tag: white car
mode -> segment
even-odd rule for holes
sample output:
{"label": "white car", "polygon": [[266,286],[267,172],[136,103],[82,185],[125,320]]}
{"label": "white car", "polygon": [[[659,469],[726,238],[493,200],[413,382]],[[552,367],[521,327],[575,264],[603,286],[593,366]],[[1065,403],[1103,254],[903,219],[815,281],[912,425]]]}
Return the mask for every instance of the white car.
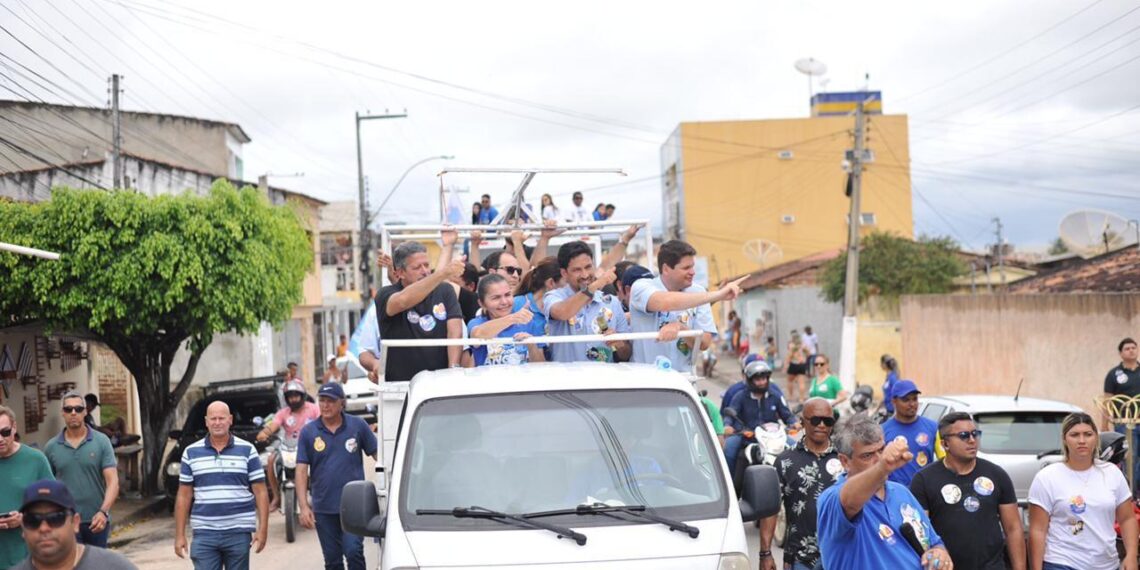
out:
{"label": "white car", "polygon": [[347,379],[343,385],[346,401],[346,412],[356,415],[375,415],[379,402],[378,394],[380,390],[378,386],[369,379],[367,373],[356,358],[352,354],[337,358],[337,366],[342,370],[347,369]]}
{"label": "white car", "polygon": [[741,500],[734,494],[730,474],[696,392],[682,374],[645,365],[588,363],[535,363],[519,366],[494,366],[421,372],[410,383],[392,382],[385,384],[380,414],[383,456],[378,482],[354,481],[343,488],[341,520],[346,531],[380,539],[381,570],[442,568],[457,569],[525,568],[594,569],[671,569],[744,570],[750,567],[743,523],[777,513],[780,500],[775,470],[766,465],[748,467]]}

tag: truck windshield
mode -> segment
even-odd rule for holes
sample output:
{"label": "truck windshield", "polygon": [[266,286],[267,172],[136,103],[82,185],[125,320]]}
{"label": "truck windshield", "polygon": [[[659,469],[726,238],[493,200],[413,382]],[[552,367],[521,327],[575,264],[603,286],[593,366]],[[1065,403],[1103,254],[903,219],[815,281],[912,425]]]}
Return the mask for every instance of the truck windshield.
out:
{"label": "truck windshield", "polygon": [[[699,520],[727,516],[728,501],[718,450],[711,438],[704,415],[686,394],[670,390],[601,390],[503,394],[439,399],[421,404],[412,422],[401,478],[399,507],[406,529],[503,529],[502,524],[480,519],[416,515],[417,511],[476,506],[513,515],[568,509],[584,504],[642,505],[658,515],[679,520]],[[568,514],[544,520],[578,526],[645,524],[643,520]]]}

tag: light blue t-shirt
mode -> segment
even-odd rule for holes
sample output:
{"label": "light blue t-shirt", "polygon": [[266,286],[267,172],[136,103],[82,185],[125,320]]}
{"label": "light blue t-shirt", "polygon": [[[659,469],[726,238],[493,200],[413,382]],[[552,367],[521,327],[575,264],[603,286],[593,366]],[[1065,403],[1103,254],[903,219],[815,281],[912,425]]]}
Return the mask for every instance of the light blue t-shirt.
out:
{"label": "light blue t-shirt", "polygon": [[885,499],[874,495],[865,503],[862,510],[852,519],[848,519],[840,501],[840,491],[849,478],[843,473],[832,486],[823,491],[817,502],[817,534],[824,567],[828,570],[865,570],[870,569],[921,570],[921,562],[919,557],[901,534],[900,528],[904,522],[911,525],[924,549],[942,545],[943,541],[933,528],[924,509],[906,487],[890,481],[885,482]]}
{"label": "light blue t-shirt", "polygon": [[[501,345],[490,345],[472,346],[470,350],[476,366],[523,364],[529,362],[528,344],[503,344]],[[503,338],[512,338],[519,333],[527,333],[533,336],[542,336],[542,331],[536,331],[537,316],[525,325],[511,325],[499,333],[496,337]],[[472,338],[469,332],[491,320],[480,314],[467,324],[468,338]],[[545,347],[544,343],[539,345],[540,348]]]}
{"label": "light blue t-shirt", "polygon": [[[698,329],[715,335],[717,331],[709,305],[705,304],[698,307],[680,311],[650,312],[647,307],[650,298],[654,293],[668,291],[660,276],[652,279],[639,279],[632,284],[630,295],[630,327],[632,332],[657,332],[667,324],[680,321],[686,329]],[[654,364],[659,356],[663,356],[669,360],[671,366],[683,372],[691,369],[693,365],[693,353],[685,339],[679,338],[672,342],[666,343],[650,340],[642,340],[632,341],[632,362]],[[681,291],[685,293],[704,293],[707,289],[695,284]]]}
{"label": "light blue t-shirt", "polygon": [[883,424],[884,441],[889,443],[901,434],[906,438],[910,450],[914,457],[910,462],[890,474],[889,479],[904,486],[908,486],[916,473],[935,460],[934,448],[937,431],[937,423],[926,417],[918,416],[915,422],[905,424],[892,417]]}
{"label": "light blue t-shirt", "polygon": [[[630,327],[620,302],[616,297],[599,291],[593,297],[577,314],[568,321],[560,321],[551,317],[550,311],[553,306],[579,293],[567,286],[547,292],[543,298],[544,309],[543,313],[547,320],[547,328],[551,336],[591,335],[603,333],[603,328],[612,329],[618,333],[630,333]],[[553,360],[559,362],[592,361],[613,362],[613,351],[603,343],[558,343],[553,345],[552,352]]]}
{"label": "light blue t-shirt", "polygon": [[366,311],[353,333],[349,342],[348,351],[359,359],[361,353],[366,350],[371,352],[375,357],[380,358],[380,336],[378,323],[375,310],[375,303],[370,302]]}

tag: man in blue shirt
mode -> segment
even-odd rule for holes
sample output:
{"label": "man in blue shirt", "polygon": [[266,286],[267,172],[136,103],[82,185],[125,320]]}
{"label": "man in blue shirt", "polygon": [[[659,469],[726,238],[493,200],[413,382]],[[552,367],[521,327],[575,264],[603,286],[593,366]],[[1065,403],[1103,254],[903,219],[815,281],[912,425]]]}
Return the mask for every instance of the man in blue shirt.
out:
{"label": "man in blue shirt", "polygon": [[[617,278],[612,268],[599,272],[595,271],[593,251],[588,245],[580,241],[571,241],[560,246],[557,257],[565,287],[546,292],[543,298],[543,309],[548,322],[549,335],[566,336],[605,335],[630,332],[630,326],[620,302],[614,295],[605,294],[602,289]],[[628,341],[605,342],[559,343],[552,347],[553,360],[560,362],[591,361],[611,362],[630,360],[631,346]]]}
{"label": "man in blue shirt", "polygon": [[753,362],[761,358],[755,354],[750,354],[745,357],[741,366],[742,372],[742,379],[728,388],[723,395],[720,409],[722,416],[725,409],[729,407],[734,397],[739,393],[747,388],[747,379],[743,377],[743,373],[746,367]]}
{"label": "man in blue shirt", "polygon": [[899,469],[891,473],[890,480],[905,486],[909,485],[915,474],[921,469],[935,460],[935,449],[937,433],[937,423],[931,419],[918,416],[918,394],[921,393],[913,381],[903,380],[896,383],[892,390],[891,396],[895,412],[893,417],[886,421],[882,427],[886,440],[891,441],[898,437],[905,437],[914,459]]}
{"label": "man in blue shirt", "polygon": [[745,373],[747,390],[741,391],[734,396],[729,406],[736,411],[736,418],[725,417],[726,433],[733,432],[727,437],[725,445],[725,456],[730,467],[734,466],[740,450],[744,444],[743,435],[737,432],[753,429],[757,426],[765,423],[783,421],[786,426],[798,430],[800,425],[791,411],[779,387],[770,382],[772,372],[764,360],[756,360],[745,367]]}
{"label": "man in blue shirt", "polygon": [[[365,562],[362,537],[342,531],[339,513],[342,489],[350,481],[364,480],[363,455],[376,456],[378,440],[366,422],[358,417],[344,413],[344,393],[340,383],[326,383],[319,389],[318,395],[321,417],[302,428],[298,444],[296,480],[300,511],[300,522],[307,528],[316,528],[326,568],[342,568],[346,560],[349,570],[365,570]],[[309,498],[311,480],[312,505]]]}
{"label": "man in blue shirt", "polygon": [[[953,563],[940,537],[934,530],[924,509],[906,487],[888,480],[888,476],[914,459],[905,440],[901,438],[884,445],[882,428],[870,417],[860,414],[850,418],[834,440],[841,461],[847,472],[820,495],[817,504],[817,534],[823,565],[827,570],[904,569],[924,569],[953,570]],[[905,526],[910,527],[922,553],[920,557],[901,529]]]}
{"label": "man in blue shirt", "polygon": [[499,215],[499,211],[491,205],[491,198],[487,193],[481,196],[481,208],[479,216],[479,223],[483,225],[491,224]]}

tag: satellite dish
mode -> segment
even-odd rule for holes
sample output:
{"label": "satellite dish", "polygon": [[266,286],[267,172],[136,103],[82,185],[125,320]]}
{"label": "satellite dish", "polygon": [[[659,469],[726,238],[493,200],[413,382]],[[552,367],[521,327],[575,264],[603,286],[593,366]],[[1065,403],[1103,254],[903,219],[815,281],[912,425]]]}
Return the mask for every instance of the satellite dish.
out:
{"label": "satellite dish", "polygon": [[1059,227],[1059,235],[1064,244],[1072,251],[1085,258],[1107,253],[1136,242],[1128,220],[1110,212],[1100,210],[1088,209],[1073,212],[1065,216],[1061,221]]}
{"label": "satellite dish", "polygon": [[827,73],[827,67],[824,63],[813,58],[804,58],[796,61],[794,65],[799,72],[809,76],[821,76]]}
{"label": "satellite dish", "polygon": [[763,239],[752,239],[744,243],[743,248],[743,252],[746,257],[763,268],[777,263],[782,259],[783,255],[782,249],[775,243],[771,241]]}

